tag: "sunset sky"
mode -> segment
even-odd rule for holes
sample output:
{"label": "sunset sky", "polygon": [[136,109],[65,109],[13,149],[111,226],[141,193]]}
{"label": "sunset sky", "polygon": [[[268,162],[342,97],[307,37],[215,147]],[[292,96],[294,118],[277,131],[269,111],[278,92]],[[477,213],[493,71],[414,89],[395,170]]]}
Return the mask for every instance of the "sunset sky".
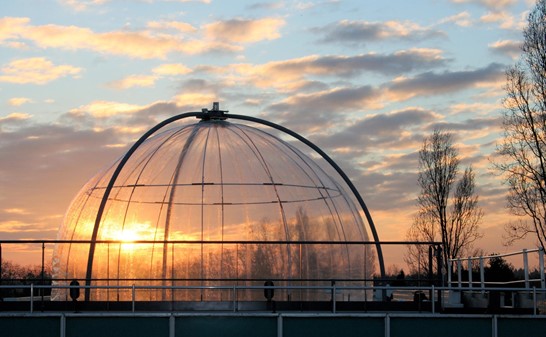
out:
{"label": "sunset sky", "polygon": [[[145,131],[169,116],[210,106],[216,100],[229,112],[261,117],[286,126],[307,137],[335,159],[354,182],[372,212],[381,240],[403,240],[417,208],[417,153],[424,137],[438,126],[454,131],[464,167],[471,163],[476,173],[480,203],[485,213],[481,227],[485,237],[477,244],[488,253],[536,247],[534,237],[509,248],[502,246],[503,227],[511,218],[505,208],[505,188],[491,169],[496,143],[499,139],[505,69],[517,60],[527,13],[535,1],[519,0],[264,1],[176,0],[23,0],[1,2],[0,6],[0,239],[54,239],[67,206],[83,184],[98,171],[118,157]],[[5,246],[5,257],[27,262],[25,254]],[[405,266],[398,253],[391,250],[385,265]]]}

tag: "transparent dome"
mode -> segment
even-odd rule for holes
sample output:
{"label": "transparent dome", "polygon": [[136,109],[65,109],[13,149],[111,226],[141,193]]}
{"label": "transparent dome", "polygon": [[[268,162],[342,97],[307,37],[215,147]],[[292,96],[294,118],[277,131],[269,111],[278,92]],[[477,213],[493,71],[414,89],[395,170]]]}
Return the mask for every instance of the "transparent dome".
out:
{"label": "transparent dome", "polygon": [[[140,145],[125,163],[104,201],[105,191],[121,159],[89,181],[73,200],[60,229],[58,239],[70,241],[56,246],[53,263],[53,277],[61,284],[68,284],[72,279],[91,280],[90,286],[114,286],[90,290],[90,300],[131,299],[131,290],[115,286],[156,286],[156,289],[139,289],[137,300],[221,300],[230,298],[231,290],[189,288],[208,286],[244,286],[263,285],[265,280],[272,280],[277,285],[330,285],[331,280],[363,281],[370,278],[374,270],[376,254],[371,246],[350,244],[351,241],[368,241],[368,235],[359,211],[352,199],[343,189],[339,180],[326,173],[316,162],[289,143],[263,130],[248,125],[220,119],[210,119],[191,124],[171,125],[155,133]],[[324,290],[299,292],[297,296],[304,300],[320,300],[329,296]],[[263,291],[251,290],[238,292],[238,299],[263,299]],[[67,300],[67,291],[55,290],[52,299]],[[279,296],[290,296],[290,290],[284,290]]]}

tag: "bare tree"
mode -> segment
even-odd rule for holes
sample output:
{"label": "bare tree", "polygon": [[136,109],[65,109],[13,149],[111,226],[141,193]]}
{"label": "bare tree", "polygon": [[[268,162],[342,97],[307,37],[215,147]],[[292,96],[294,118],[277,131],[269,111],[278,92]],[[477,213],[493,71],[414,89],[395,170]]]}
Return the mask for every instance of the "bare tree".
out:
{"label": "bare tree", "polygon": [[[475,175],[471,167],[466,168],[457,183],[459,163],[458,152],[453,143],[453,137],[451,133],[439,130],[435,130],[431,136],[425,138],[422,148],[419,153],[419,170],[418,183],[421,189],[418,199],[419,211],[405,237],[410,241],[441,241],[442,245],[444,266],[447,266],[447,259],[459,257],[469,251],[476,240],[482,236],[478,229],[483,213],[478,204],[478,197],[475,190]],[[428,272],[428,247],[409,245],[405,259],[412,273],[420,271],[424,273]]]}
{"label": "bare tree", "polygon": [[522,56],[519,62],[507,70],[506,97],[504,101],[504,112],[503,117],[504,137],[502,142],[496,150],[502,159],[494,165],[502,174],[509,189],[508,198],[508,207],[513,214],[524,218],[520,221],[511,223],[506,226],[508,244],[529,234],[534,234],[544,250],[546,241],[546,0],[539,0],[528,16],[528,24],[523,33],[524,41],[522,48]]}

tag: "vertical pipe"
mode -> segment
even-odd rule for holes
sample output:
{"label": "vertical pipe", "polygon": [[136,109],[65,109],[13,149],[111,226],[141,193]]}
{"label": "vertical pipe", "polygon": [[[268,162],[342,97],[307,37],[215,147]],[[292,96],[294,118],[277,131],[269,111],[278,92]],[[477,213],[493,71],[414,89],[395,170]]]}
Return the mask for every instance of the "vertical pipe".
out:
{"label": "vertical pipe", "polygon": [[60,317],[60,337],[65,337],[66,335],[66,317],[64,313],[62,313]]}
{"label": "vertical pipe", "polygon": [[525,288],[529,288],[529,275],[528,260],[528,256],[527,249],[523,249],[523,260],[524,268],[525,284]]}
{"label": "vertical pipe", "polygon": [[172,249],[171,247],[171,302],[174,302],[175,298],[175,288],[174,290],[175,285],[174,281],[175,277],[175,270],[174,266],[175,256],[174,258],[175,250],[175,245],[173,242],[171,245]]}
{"label": "vertical pipe", "polygon": [[470,288],[474,287],[473,286],[472,273],[472,261],[470,257],[469,256],[467,260],[468,276],[468,283]]}
{"label": "vertical pipe", "polygon": [[438,282],[439,289],[438,290],[438,296],[437,296],[440,307],[442,306],[442,291],[440,288],[444,286],[443,267],[443,253],[442,248],[439,244],[436,249],[437,266]]}
{"label": "vertical pipe", "polygon": [[536,292],[536,288],[537,287],[533,286],[533,315],[537,316],[536,315],[537,313],[537,301]]}
{"label": "vertical pipe", "polygon": [[30,313],[33,313],[34,309],[34,283],[31,283],[30,292]]}
{"label": "vertical pipe", "polygon": [[[2,272],[3,274],[2,265],[2,246],[0,242],[0,287],[2,286]],[[3,290],[4,289],[0,288],[0,300],[1,302],[3,299]],[[543,277],[542,279],[544,279]]]}
{"label": "vertical pipe", "polygon": [[[46,243],[42,242],[41,265],[41,285],[43,286],[45,283],[45,279],[44,275],[45,271],[44,265],[45,257],[45,244]],[[44,290],[42,287],[40,290],[42,305],[41,303],[43,309],[44,295]]]}
{"label": "vertical pipe", "polygon": [[421,266],[420,262],[421,258],[421,254],[420,247],[416,245],[417,250],[418,254],[418,285],[420,288],[421,284]]}
{"label": "vertical pipe", "polygon": [[[544,275],[544,251],[541,247],[538,251],[538,262],[540,270],[540,286],[542,289],[546,288],[545,284]],[[2,251],[0,248],[0,262],[2,259]]]}
{"label": "vertical pipe", "polygon": [[336,285],[335,280],[332,285],[332,307],[333,313],[336,313]]}
{"label": "vertical pipe", "polygon": [[461,264],[461,260],[459,259],[457,259],[457,263],[458,279],[458,288],[462,288],[462,275]]}
{"label": "vertical pipe", "polygon": [[132,287],[132,311],[134,314],[135,310],[135,284],[133,284]]}
{"label": "vertical pipe", "polygon": [[[429,282],[429,286],[433,285],[433,256],[432,258],[433,251],[432,253],[433,247],[431,246],[429,246],[428,254],[429,264],[428,276]],[[431,292],[429,292],[429,297],[432,298],[432,296],[433,296]]]}
{"label": "vertical pipe", "polygon": [[277,318],[277,337],[283,337],[283,319],[282,314],[279,314]]}
{"label": "vertical pipe", "polygon": [[449,260],[447,262],[447,285],[450,289],[451,287],[451,268],[453,265],[453,261]]}
{"label": "vertical pipe", "polygon": [[171,312],[171,314],[169,318],[169,337],[174,337],[176,336],[175,331],[176,328],[175,323],[175,318]]}
{"label": "vertical pipe", "polygon": [[232,298],[233,302],[233,311],[236,312],[237,310],[236,311],[237,306],[236,299],[236,285],[233,285],[233,296],[232,294],[233,300]]}
{"label": "vertical pipe", "polygon": [[485,285],[484,268],[484,261],[483,256],[480,256],[480,285],[482,293],[482,295],[485,291]]}
{"label": "vertical pipe", "polygon": [[492,322],[492,337],[497,337],[498,335],[498,330],[497,315],[493,315]]}
{"label": "vertical pipe", "polygon": [[436,301],[435,296],[434,285],[432,285],[431,288],[431,294],[432,294],[431,298],[432,310],[432,314],[435,314],[435,303]]}

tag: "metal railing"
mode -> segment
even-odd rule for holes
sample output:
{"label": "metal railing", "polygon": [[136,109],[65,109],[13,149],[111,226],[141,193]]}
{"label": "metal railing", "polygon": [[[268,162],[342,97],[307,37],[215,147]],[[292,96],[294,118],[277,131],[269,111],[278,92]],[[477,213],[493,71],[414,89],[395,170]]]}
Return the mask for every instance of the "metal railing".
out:
{"label": "metal railing", "polygon": [[[31,313],[38,311],[43,311],[43,307],[37,310],[43,302],[49,302],[48,298],[35,294],[40,290],[64,289],[68,291],[76,289],[80,290],[91,289],[113,289],[130,293],[130,300],[123,303],[130,303],[129,311],[136,312],[145,301],[138,301],[139,292],[160,291],[164,290],[175,291],[191,291],[200,292],[204,290],[211,291],[226,291],[231,293],[231,298],[226,299],[222,302],[231,306],[220,306],[216,310],[238,312],[245,301],[241,300],[239,294],[248,291],[273,291],[319,291],[329,294],[330,298],[328,310],[334,313],[338,312],[338,305],[352,302],[346,298],[339,300],[339,294],[355,291],[361,291],[365,293],[381,293],[385,291],[393,295],[391,303],[416,302],[424,306],[416,306],[421,311],[429,311],[434,314],[442,312],[448,305],[450,292],[459,292],[459,288],[447,287],[437,287],[433,285],[428,287],[362,286],[339,286],[334,283],[329,286],[246,286],[237,285],[215,286],[155,286],[143,285],[117,286],[88,286],[84,285],[78,286],[54,285],[0,285],[0,291],[4,289],[22,288],[30,290],[30,296],[16,300],[20,303],[23,302],[28,303],[27,311]],[[507,293],[514,294],[520,297],[518,305],[514,304],[512,308],[519,308],[526,309],[536,316],[540,312],[546,310],[546,290],[535,287],[527,288],[495,287],[488,288],[484,294],[481,287],[464,288],[461,293],[467,295],[481,294],[485,298],[495,293]],[[368,304],[373,302],[373,296],[366,296],[363,301],[354,301],[358,303]],[[430,293],[430,299],[416,298],[417,293]],[[270,298],[264,297],[261,302],[270,303],[275,300],[272,295]],[[478,306],[482,309],[490,308],[490,304],[486,306]],[[206,310],[215,310],[210,305]],[[74,298],[72,303],[76,304],[77,298]],[[255,310],[265,310],[263,306]],[[208,301],[197,301],[205,304]],[[362,309],[359,311],[366,311],[369,309]],[[9,302],[9,298],[4,300]],[[424,304],[429,304],[425,308]]]}
{"label": "metal railing", "polygon": [[[464,284],[472,286],[475,282],[473,280],[473,274],[472,261],[479,261],[480,285],[479,289],[483,292],[486,285],[491,284],[495,285],[502,284],[524,283],[525,288],[530,288],[530,283],[534,281],[536,282],[540,282],[540,289],[546,289],[544,259],[544,251],[541,247],[536,249],[524,249],[521,251],[493,255],[451,259],[448,260],[448,285],[456,284],[456,288],[462,288]],[[513,256],[517,256],[522,255],[524,275],[524,280],[518,281],[496,282],[485,282],[485,269],[484,262],[489,259]],[[529,261],[528,257],[529,253],[537,253],[538,255],[539,279],[530,279]],[[468,279],[466,282],[461,279],[463,274],[462,270],[463,262],[466,262],[467,267]],[[456,265],[457,271],[457,281],[452,280],[452,273],[453,265]]]}

